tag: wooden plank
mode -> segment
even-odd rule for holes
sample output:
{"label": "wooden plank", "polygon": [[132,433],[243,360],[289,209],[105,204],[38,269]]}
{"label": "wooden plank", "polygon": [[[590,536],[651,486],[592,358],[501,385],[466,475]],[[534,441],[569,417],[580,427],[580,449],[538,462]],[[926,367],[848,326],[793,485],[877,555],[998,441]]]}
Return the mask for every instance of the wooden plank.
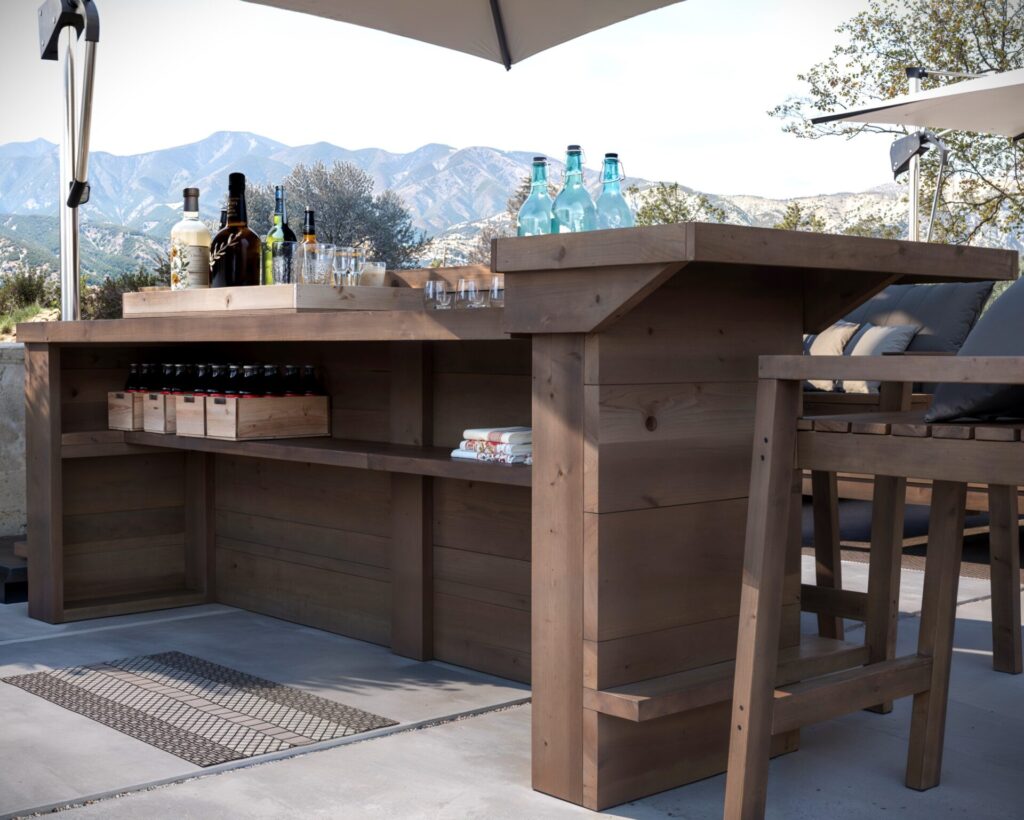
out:
{"label": "wooden plank", "polygon": [[990,557],[992,605],[993,663],[994,670],[1019,675],[1022,671],[1021,619],[1020,532],[1018,505],[1018,488],[1013,486],[990,485],[989,490],[990,530]]}
{"label": "wooden plank", "polygon": [[795,421],[799,414],[800,386],[798,382],[760,381],[755,428],[736,664],[724,813],[725,817],[753,817],[764,811],[772,719],[772,696],[777,659],[790,512],[792,500]]}
{"label": "wooden plank", "polygon": [[846,433],[850,432],[850,422],[841,417],[826,417],[813,420],[813,429],[819,432]]}
{"label": "wooden plank", "polygon": [[104,458],[76,459],[64,465],[64,515],[75,515],[179,507],[185,504],[185,454],[158,451],[150,455],[131,458]]}
{"label": "wooden plank", "polygon": [[[599,515],[585,514],[586,541],[584,564],[584,638],[589,641],[604,641],[737,615],[739,603],[734,593],[741,583],[743,533],[747,507],[746,498],[723,501]],[[795,575],[788,579],[785,603],[799,604],[799,578]]]}
{"label": "wooden plank", "polygon": [[32,558],[28,565],[29,585],[29,617],[57,624],[63,620],[64,592],[63,588],[62,485],[62,467],[60,441],[62,422],[60,394],[61,372],[61,349],[28,343],[25,348],[25,382],[26,488],[28,537],[32,544]]}
{"label": "wooden plank", "polygon": [[[842,592],[842,571],[839,528],[837,479],[835,473],[811,472],[813,515],[813,538],[815,562],[816,589]],[[842,640],[844,633],[843,616],[838,613],[818,611],[818,628],[820,637]],[[801,588],[801,607],[806,611],[814,611],[808,605],[805,594],[809,588],[805,586]]]}
{"label": "wooden plank", "polygon": [[931,660],[929,679],[913,701],[906,780],[907,787],[922,790],[937,786],[940,777],[950,670],[952,660],[959,574],[962,556],[966,487],[962,482],[936,481],[933,488],[933,499],[930,511],[928,557],[925,573],[918,642],[918,654]]}
{"label": "wooden plank", "polygon": [[433,657],[433,602],[432,509],[430,480],[419,476],[392,474],[392,599],[391,630],[391,649],[396,654],[418,660],[427,660]]}
{"label": "wooden plank", "polygon": [[857,472],[879,471],[888,475],[904,475],[922,479],[942,479],[985,484],[989,483],[1017,485],[1024,481],[1024,460],[1017,446],[1007,446],[1005,442],[938,440],[930,438],[904,438],[898,448],[886,437],[845,435],[799,432],[798,437],[798,458],[800,466],[811,469]]}
{"label": "wooden plank", "polygon": [[208,601],[216,600],[215,489],[215,456],[205,453],[191,452],[185,454],[184,477],[184,504],[185,508],[184,537],[185,584],[187,588],[206,593]]}
{"label": "wooden plank", "polygon": [[435,547],[447,547],[505,557],[525,562],[530,561],[531,495],[529,488],[440,478],[434,482],[434,515],[433,530]]}
{"label": "wooden plank", "polygon": [[505,375],[481,373],[437,373],[433,379],[433,444],[450,450],[459,445],[464,429],[476,427],[531,426],[530,377],[524,374]]}
{"label": "wooden plank", "polygon": [[[593,689],[607,689],[651,678],[667,675],[729,660],[734,657],[739,616],[731,616],[602,642],[584,641],[584,686]],[[783,607],[780,647],[793,642],[792,636],[799,636],[800,616],[800,605],[794,604]]]}
{"label": "wooden plank", "polygon": [[952,424],[931,424],[931,434],[934,438],[947,439],[968,440],[973,437],[973,429],[970,425]]}
{"label": "wooden plank", "polygon": [[[675,384],[586,386],[587,402],[595,415],[591,425],[593,441],[588,448],[588,477],[585,502],[587,512],[603,513],[745,497],[748,489],[748,475],[756,386],[752,383]],[[599,452],[600,466],[591,459]]]}
{"label": "wooden plank", "polygon": [[869,273],[861,271],[855,276],[850,276],[847,271],[823,270],[803,271],[804,290],[802,327],[805,332],[814,333],[820,332],[846,315],[849,311],[865,302],[899,280],[899,275],[890,273]]}
{"label": "wooden plank", "polygon": [[757,380],[757,357],[768,352],[799,353],[800,338],[794,331],[801,322],[801,295],[797,278],[782,272],[772,276],[771,288],[765,288],[765,273],[752,267],[723,274],[721,270],[693,263],[669,279],[657,291],[600,333],[587,336],[587,384],[614,384],[753,381]]}
{"label": "wooden plank", "polygon": [[65,610],[64,621],[68,622],[100,618],[198,605],[206,602],[204,593],[180,589],[156,591],[151,593],[104,597],[77,601]]}
{"label": "wooden plank", "polygon": [[437,659],[518,681],[529,682],[531,665],[530,612],[517,608],[512,608],[443,593],[435,588],[434,603],[434,654]]}
{"label": "wooden plank", "polygon": [[146,538],[126,539],[79,544],[65,555],[65,606],[72,607],[77,601],[114,596],[133,596],[142,597],[173,588],[185,588],[185,559],[184,536],[180,532],[167,535],[149,534]]}
{"label": "wooden plank", "polygon": [[834,718],[869,706],[880,701],[889,701],[922,692],[929,686],[933,662],[930,657],[910,656],[905,658],[892,659],[784,687],[775,692],[772,726],[772,731],[778,733]]}
{"label": "wooden plank", "polygon": [[501,310],[397,311],[353,311],[345,311],[344,321],[340,321],[336,313],[328,312],[220,317],[214,322],[208,317],[170,317],[72,322],[22,323],[19,332],[19,340],[27,343],[128,344],[211,342],[256,342],[274,339],[284,342],[379,341],[417,340],[506,339]]}
{"label": "wooden plank", "polygon": [[613,324],[648,297],[673,275],[683,267],[683,263],[645,265],[639,264],[617,267],[590,267],[573,270],[561,270],[553,277],[550,271],[525,271],[506,277],[505,329],[514,333],[597,332]]}
{"label": "wooden plank", "polygon": [[828,616],[834,620],[850,619],[864,621],[866,617],[867,607],[867,593],[826,587],[819,585],[801,585],[801,609],[806,612],[816,613],[820,616]]}
{"label": "wooden plank", "polygon": [[477,552],[435,546],[433,563],[435,580],[443,580],[467,586],[504,591],[515,595],[528,602],[530,595],[530,562]]}
{"label": "wooden plank", "polygon": [[1024,384],[1024,357],[997,356],[979,357],[884,356],[880,357],[854,356],[779,356],[769,355],[760,358],[759,371],[760,377],[793,380],[820,379],[834,379],[877,380],[885,382],[919,382],[997,384]]}
{"label": "wooden plank", "polygon": [[[726,701],[731,697],[735,664],[732,660],[689,671],[647,680],[608,690],[584,690],[584,704],[586,708],[634,722],[644,722]],[[800,645],[780,650],[775,685],[780,686],[862,665],[866,660],[868,650],[862,645],[808,635]]]}
{"label": "wooden plank", "polygon": [[391,569],[347,561],[333,556],[256,542],[242,541],[219,535],[216,539],[217,547],[230,551],[289,564],[293,564],[386,583],[390,583],[392,579]]}
{"label": "wooden plank", "polygon": [[583,633],[583,419],[584,339],[576,335],[536,336],[533,341],[533,394],[532,409],[536,480],[533,485],[532,516],[532,744],[532,785],[539,791],[580,804],[583,799]]}
{"label": "wooden plank", "polygon": [[584,234],[563,234],[526,238],[503,238],[496,241],[492,255],[492,268],[507,273],[523,270],[558,270],[570,268],[680,261],[701,261],[732,265],[758,265],[767,267],[890,273],[910,281],[1014,279],[1017,273],[1017,258],[1013,252],[977,248],[930,246],[905,241],[781,231],[725,224],[683,223],[614,231],[595,231]]}

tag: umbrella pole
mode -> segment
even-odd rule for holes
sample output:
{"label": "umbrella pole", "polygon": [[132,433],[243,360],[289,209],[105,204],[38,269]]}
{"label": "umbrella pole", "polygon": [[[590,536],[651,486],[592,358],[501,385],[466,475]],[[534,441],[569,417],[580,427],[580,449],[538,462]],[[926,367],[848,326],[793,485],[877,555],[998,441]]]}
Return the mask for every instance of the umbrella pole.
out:
{"label": "umbrella pole", "polygon": [[[920,157],[916,155],[910,160],[909,175],[909,208],[908,231],[910,241],[919,241],[920,235],[919,203],[920,183]],[[921,89],[921,80],[920,73],[908,71],[908,76],[911,94],[918,94]]]}
{"label": "umbrella pole", "polygon": [[80,319],[79,244],[79,219],[78,208],[69,206],[66,200],[73,180],[77,148],[76,139],[75,49],[77,34],[72,26],[65,26],[60,33],[62,60],[61,83],[64,100],[63,123],[60,160],[59,206],[60,212],[61,318],[66,321],[74,321]]}

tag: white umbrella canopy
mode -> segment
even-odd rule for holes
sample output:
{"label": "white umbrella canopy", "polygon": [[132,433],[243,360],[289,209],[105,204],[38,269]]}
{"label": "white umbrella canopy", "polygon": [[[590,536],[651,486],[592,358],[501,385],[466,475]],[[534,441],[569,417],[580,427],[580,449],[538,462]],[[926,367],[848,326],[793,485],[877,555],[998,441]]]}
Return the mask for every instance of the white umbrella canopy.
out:
{"label": "white umbrella canopy", "polygon": [[811,121],[815,124],[843,121],[900,125],[1000,135],[1017,139],[1024,136],[1024,68],[960,82],[916,94],[901,96],[867,108],[813,117]]}
{"label": "white umbrella canopy", "polygon": [[503,64],[506,68],[542,51],[587,33],[653,10],[675,4],[682,0],[428,0],[264,0],[245,0],[252,2],[334,19],[434,44]]}

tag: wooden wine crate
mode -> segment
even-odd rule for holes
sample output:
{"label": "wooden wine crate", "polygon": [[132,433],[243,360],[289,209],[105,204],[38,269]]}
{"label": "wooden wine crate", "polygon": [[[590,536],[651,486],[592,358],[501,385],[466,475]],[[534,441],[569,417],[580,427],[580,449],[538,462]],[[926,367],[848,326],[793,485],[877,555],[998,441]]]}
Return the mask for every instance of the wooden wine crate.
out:
{"label": "wooden wine crate", "polygon": [[181,316],[252,315],[343,310],[423,310],[424,305],[422,289],[405,286],[344,286],[294,284],[282,285],[135,292],[123,294],[123,318]]}
{"label": "wooden wine crate", "polygon": [[175,416],[176,432],[177,436],[194,437],[205,437],[206,433],[205,396],[199,395],[175,395]]}
{"label": "wooden wine crate", "polygon": [[325,396],[298,396],[294,397],[261,397],[257,398],[217,397],[207,397],[205,405],[206,413],[206,437],[233,440],[267,439],[326,436],[330,435],[329,399]]}
{"label": "wooden wine crate", "polygon": [[144,393],[143,428],[145,432],[165,434],[174,434],[176,430],[176,414],[175,395],[161,393]]}
{"label": "wooden wine crate", "polygon": [[144,427],[144,394],[119,391],[108,392],[108,428],[112,430],[131,431],[142,431]]}

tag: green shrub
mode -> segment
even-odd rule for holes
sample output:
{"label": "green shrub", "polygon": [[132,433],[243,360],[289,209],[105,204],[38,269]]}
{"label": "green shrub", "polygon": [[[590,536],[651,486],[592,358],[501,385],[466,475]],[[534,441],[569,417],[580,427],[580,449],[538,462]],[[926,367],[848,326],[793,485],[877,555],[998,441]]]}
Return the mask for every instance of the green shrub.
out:
{"label": "green shrub", "polygon": [[0,334],[6,335],[14,333],[17,323],[27,321],[41,312],[44,308],[37,304],[31,304],[31,305],[19,307],[7,312],[0,314]]}
{"label": "green shrub", "polygon": [[162,270],[150,271],[141,266],[137,271],[106,277],[97,285],[82,286],[81,295],[81,314],[84,319],[117,319],[122,317],[122,293],[137,291],[144,287],[167,285]]}
{"label": "green shrub", "polygon": [[59,307],[59,284],[43,270],[29,268],[23,264],[16,270],[0,279],[0,313],[8,314],[19,309],[35,305],[43,307]]}

